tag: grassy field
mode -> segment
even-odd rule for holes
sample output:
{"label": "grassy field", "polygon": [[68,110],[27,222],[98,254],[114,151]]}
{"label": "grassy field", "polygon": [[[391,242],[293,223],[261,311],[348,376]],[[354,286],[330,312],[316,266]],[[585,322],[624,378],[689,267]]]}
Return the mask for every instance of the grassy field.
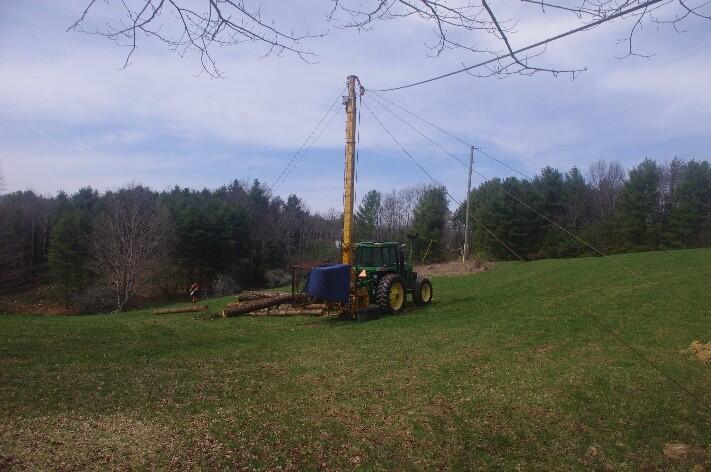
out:
{"label": "grassy field", "polygon": [[[684,351],[693,340],[711,341],[711,249],[616,256],[613,260],[644,276],[637,279],[608,259],[580,259],[498,264],[490,271],[474,275],[434,279],[435,301],[431,306],[368,322],[305,318],[240,318],[209,320],[187,315],[152,316],[147,311],[79,317],[0,316],[0,469],[162,469],[401,470],[405,469],[544,470],[689,470],[698,463],[711,467],[711,368]],[[697,398],[673,384],[594,320],[604,323]],[[674,442],[689,444],[693,450],[685,459],[673,460],[662,455],[664,444]],[[215,310],[229,300],[219,299],[209,302]]]}

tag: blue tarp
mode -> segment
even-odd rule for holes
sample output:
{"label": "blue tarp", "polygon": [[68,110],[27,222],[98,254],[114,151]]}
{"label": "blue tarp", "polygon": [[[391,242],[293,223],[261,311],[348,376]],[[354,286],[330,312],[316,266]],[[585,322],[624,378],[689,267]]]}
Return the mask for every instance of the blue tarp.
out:
{"label": "blue tarp", "polygon": [[335,302],[347,303],[349,299],[350,273],[351,266],[347,264],[333,264],[313,267],[308,274],[304,291],[310,296],[317,299]]}

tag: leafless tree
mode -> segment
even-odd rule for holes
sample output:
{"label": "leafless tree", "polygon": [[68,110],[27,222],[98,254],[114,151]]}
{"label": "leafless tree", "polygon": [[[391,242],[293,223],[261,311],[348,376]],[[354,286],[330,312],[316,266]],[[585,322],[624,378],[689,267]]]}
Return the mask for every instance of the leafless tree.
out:
{"label": "leafless tree", "polygon": [[4,192],[6,188],[6,184],[4,176],[2,172],[2,169],[0,169],[0,192]]}
{"label": "leafless tree", "polygon": [[[336,27],[366,31],[383,21],[416,19],[432,26],[432,36],[424,41],[435,57],[447,50],[459,50],[469,54],[462,59],[467,60],[480,54],[493,59],[485,65],[485,72],[467,71],[473,75],[503,77],[514,74],[530,75],[539,72],[577,74],[585,67],[554,67],[537,65],[534,59],[544,54],[549,43],[567,35],[595,28],[603,23],[619,17],[628,20],[631,25],[626,36],[617,41],[625,44],[625,56],[650,56],[634,47],[635,36],[647,25],[657,27],[668,25],[680,32],[688,20],[711,20],[711,2],[703,0],[622,0],[615,2],[607,0],[579,0],[575,2],[536,0],[521,0],[541,13],[556,10],[569,13],[577,27],[537,43],[516,48],[510,39],[519,24],[525,23],[530,14],[526,12],[519,18],[500,18],[486,0],[331,0],[330,11],[326,12],[327,21]],[[75,22],[67,29],[100,35],[128,48],[125,67],[143,39],[154,39],[164,43],[181,55],[197,51],[205,72],[214,77],[222,76],[212,52],[216,47],[251,43],[262,47],[264,54],[293,54],[309,62],[315,53],[304,44],[325,34],[296,33],[289,26],[279,25],[274,18],[264,18],[261,6],[255,6],[247,0],[108,0],[101,2],[90,0]],[[499,47],[489,47],[492,35],[499,42]],[[101,27],[90,27],[92,23],[105,25]]]}
{"label": "leafless tree", "polygon": [[156,272],[166,255],[167,247],[166,240],[168,225],[168,218],[158,205],[157,196],[147,189],[139,186],[131,186],[116,193],[110,193],[105,196],[106,208],[102,215],[98,217],[95,228],[92,234],[91,251],[95,270],[113,289],[116,299],[117,310],[122,311],[128,302],[140,287],[147,284]]}
{"label": "leafless tree", "polygon": [[662,172],[660,186],[660,196],[662,200],[660,203],[660,207],[665,211],[669,210],[673,204],[675,195],[682,180],[683,173],[685,166],[685,162],[681,159],[674,157],[671,161],[664,164],[661,167]]}
{"label": "leafless tree", "polygon": [[14,285],[19,285],[31,279],[37,269],[46,262],[49,244],[49,238],[54,211],[55,201],[35,194],[31,190],[4,196],[0,201],[0,285],[7,287]]}
{"label": "leafless tree", "polygon": [[593,212],[598,219],[603,220],[610,216],[615,210],[618,198],[625,181],[625,171],[619,162],[608,162],[604,160],[597,160],[591,164],[589,171],[589,180],[593,194],[592,195]]}
{"label": "leafless tree", "polygon": [[415,208],[421,197],[427,187],[422,185],[406,187],[398,190],[393,190],[389,193],[384,195],[382,200],[380,220],[382,227],[379,231],[385,239],[394,239],[401,235],[411,224]]}

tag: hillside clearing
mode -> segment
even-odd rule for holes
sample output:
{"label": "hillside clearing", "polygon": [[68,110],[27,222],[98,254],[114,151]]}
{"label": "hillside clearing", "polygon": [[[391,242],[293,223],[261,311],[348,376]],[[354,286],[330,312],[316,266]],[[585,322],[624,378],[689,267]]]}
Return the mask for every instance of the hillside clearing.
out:
{"label": "hillside clearing", "polygon": [[[711,466],[711,411],[711,370],[688,351],[692,341],[711,342],[709,274],[711,249],[615,256],[616,261],[645,277],[641,279],[600,258],[497,264],[488,271],[467,276],[434,278],[435,300],[431,306],[365,323],[313,318],[261,318],[201,319],[197,314],[151,315],[149,311],[79,317],[0,315],[0,469],[251,469],[477,469],[592,470],[612,467],[616,470],[688,470],[697,465]],[[593,315],[697,397],[682,391],[591,319]],[[688,446],[689,454],[664,454],[668,444]],[[234,299],[228,297],[206,302],[215,312]]]}

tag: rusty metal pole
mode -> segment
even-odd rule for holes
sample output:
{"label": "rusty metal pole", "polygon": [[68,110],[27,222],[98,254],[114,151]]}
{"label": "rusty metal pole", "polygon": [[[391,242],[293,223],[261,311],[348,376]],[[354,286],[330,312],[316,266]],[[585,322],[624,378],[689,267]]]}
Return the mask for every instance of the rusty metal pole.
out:
{"label": "rusty metal pole", "polygon": [[291,294],[293,298],[295,294],[295,276],[296,266],[294,265],[292,265],[291,270]]}

